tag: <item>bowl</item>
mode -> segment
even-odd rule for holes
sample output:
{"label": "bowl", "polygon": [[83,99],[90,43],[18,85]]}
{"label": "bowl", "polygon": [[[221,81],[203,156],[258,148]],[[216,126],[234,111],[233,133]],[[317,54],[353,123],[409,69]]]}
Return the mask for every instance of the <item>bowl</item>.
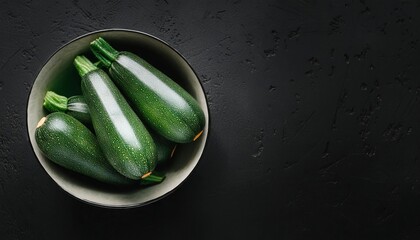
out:
{"label": "bowl", "polygon": [[[56,51],[45,63],[36,78],[31,89],[27,106],[27,125],[30,143],[39,162],[45,171],[57,185],[72,196],[85,202],[98,206],[113,208],[125,208],[142,206],[160,199],[172,192],[186,180],[199,161],[205,147],[209,128],[209,115],[208,106],[203,88],[197,75],[183,56],[167,43],[149,34],[138,31],[123,29],[108,29],[88,33],[69,42]],[[62,168],[46,158],[37,146],[34,135],[38,121],[47,114],[42,105],[44,96],[49,89],[67,97],[81,93],[80,78],[73,64],[73,60],[77,55],[84,54],[92,61],[96,60],[89,49],[89,43],[99,37],[103,37],[118,50],[130,51],[140,56],[170,77],[190,93],[198,102],[205,114],[205,127],[201,137],[192,143],[178,145],[174,155],[162,169],[166,176],[165,180],[159,184],[145,187],[120,188],[106,185],[81,175]]]}

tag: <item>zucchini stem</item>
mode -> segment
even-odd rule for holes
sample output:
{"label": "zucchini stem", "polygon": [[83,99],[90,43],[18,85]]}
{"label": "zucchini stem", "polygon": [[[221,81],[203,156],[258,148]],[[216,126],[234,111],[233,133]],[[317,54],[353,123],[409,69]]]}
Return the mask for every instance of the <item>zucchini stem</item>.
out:
{"label": "zucchini stem", "polygon": [[47,117],[42,117],[38,123],[36,127],[37,128],[41,127],[44,123],[46,121]]}
{"label": "zucchini stem", "polygon": [[171,158],[172,158],[176,149],[177,145],[175,145],[171,152],[170,157]]}
{"label": "zucchini stem", "polygon": [[90,45],[91,49],[94,54],[106,67],[110,67],[111,63],[118,57],[119,53],[118,51],[113,48],[110,44],[103,39],[103,38],[100,37],[90,43]]}
{"label": "zucchini stem", "polygon": [[108,66],[104,66],[106,65],[102,62],[100,61],[96,61],[98,62],[92,63],[98,68],[103,68]]}
{"label": "zucchini stem", "polygon": [[44,108],[48,110],[50,112],[63,112],[67,111],[68,107],[67,106],[68,102],[68,98],[64,96],[59,95],[52,91],[47,91],[46,95],[45,95],[43,104]]}
{"label": "zucchini stem", "polygon": [[141,181],[153,183],[158,183],[162,182],[165,178],[164,174],[163,176],[155,174],[154,175],[153,173],[148,176],[142,179],[141,180]]}
{"label": "zucchini stem", "polygon": [[74,64],[80,76],[83,76],[90,72],[95,70],[98,69],[89,59],[82,55],[83,56],[77,56],[74,60]]}
{"label": "zucchini stem", "polygon": [[202,130],[194,137],[193,141],[197,140],[202,134],[204,130]]}
{"label": "zucchini stem", "polygon": [[151,175],[152,172],[149,172],[147,173],[140,177],[143,179]]}

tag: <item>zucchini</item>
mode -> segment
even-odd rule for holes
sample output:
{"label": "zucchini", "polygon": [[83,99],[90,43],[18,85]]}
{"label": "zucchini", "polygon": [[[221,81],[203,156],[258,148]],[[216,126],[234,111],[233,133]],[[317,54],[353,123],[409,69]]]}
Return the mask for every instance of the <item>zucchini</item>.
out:
{"label": "zucchini", "polygon": [[149,131],[155,143],[157,151],[157,164],[161,164],[165,162],[169,159],[172,158],[176,149],[176,143],[173,142],[161,136],[153,131]]}
{"label": "zucchini", "polygon": [[65,168],[79,173],[102,182],[117,185],[125,185],[133,183],[133,181],[119,174],[107,161],[93,133],[85,126],[80,122],[71,116],[61,112],[54,112],[42,118],[39,122],[35,131],[35,138],[38,146],[44,155],[53,162]]}
{"label": "zucchini", "polygon": [[94,54],[104,65],[108,67],[109,73],[112,79],[122,92],[132,104],[142,120],[155,131],[169,140],[179,143],[188,143],[196,140],[202,134],[205,123],[204,114],[198,103],[190,94],[174,81],[162,72],[138,56],[132,53],[123,51],[119,52],[110,45],[101,37],[91,42],[91,49]]}
{"label": "zucchini", "polygon": [[81,78],[81,87],[83,95],[89,108],[93,126],[99,143],[107,159],[116,170],[123,175],[131,179],[138,179],[147,177],[155,169],[157,156],[156,147],[151,136],[143,124],[106,73],[94,65],[85,56],[77,56],[74,60],[74,64]]}
{"label": "zucchini", "polygon": [[43,106],[50,112],[64,112],[70,115],[86,125],[91,123],[90,114],[87,105],[83,96],[79,95],[72,96],[68,98],[60,95],[52,91],[47,91],[46,96],[45,94]]}
{"label": "zucchini", "polygon": [[[84,96],[80,95],[70,96],[72,97],[67,98],[63,96],[59,95],[52,91],[48,91],[44,99],[44,106],[51,111],[62,111],[57,109],[63,109],[61,105],[65,106],[67,103],[67,109],[66,113],[72,116],[86,125],[91,127],[91,120],[90,115],[89,108],[86,103]],[[172,157],[176,148],[176,143],[172,142],[161,136],[153,131],[148,131],[151,135],[156,146],[157,152],[157,164],[164,162]]]}

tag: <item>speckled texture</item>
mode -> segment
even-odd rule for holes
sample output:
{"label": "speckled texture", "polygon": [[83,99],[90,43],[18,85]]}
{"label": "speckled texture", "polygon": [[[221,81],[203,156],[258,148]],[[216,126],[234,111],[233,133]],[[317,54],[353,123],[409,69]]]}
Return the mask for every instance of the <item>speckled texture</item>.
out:
{"label": "speckled texture", "polygon": [[[0,236],[5,239],[65,239],[94,238],[111,239],[140,237],[133,229],[142,228],[142,238],[212,239],[217,238],[276,239],[418,239],[420,235],[420,113],[418,109],[420,86],[418,74],[420,31],[419,3],[415,1],[315,1],[311,0],[267,1],[178,1],[162,0],[152,1],[47,1],[5,1],[0,11],[1,32],[0,37],[0,122]],[[160,37],[181,52],[190,62],[200,77],[209,100],[211,115],[211,132],[205,152],[197,167],[184,185],[165,199],[144,207],[123,211],[107,210],[82,203],[57,188],[37,162],[29,144],[25,126],[26,99],[37,73],[49,56],[64,43],[90,30],[118,27],[140,30]]]}
{"label": "speckled texture", "polygon": [[35,133],[37,145],[49,160],[65,168],[103,182],[108,184],[123,185],[133,184],[134,183],[116,172],[106,159],[99,145],[98,141],[93,133],[79,121],[67,114],[60,112],[55,112],[42,119],[38,125]]}
{"label": "speckled texture", "polygon": [[133,107],[147,126],[153,129],[161,135],[170,140],[179,143],[189,143],[194,141],[196,136],[203,130],[205,122],[204,114],[197,101],[185,90],[173,80],[144,60],[131,53],[126,52],[122,52],[112,64],[109,71],[111,77],[127,98],[133,105]]}
{"label": "speckled texture", "polygon": [[93,127],[100,146],[111,165],[121,174],[133,180],[138,180],[155,169],[157,158],[157,152],[156,147],[151,136],[141,121],[129,105],[121,93],[106,73],[100,69],[88,72],[82,76],[81,86],[82,92],[90,111]]}

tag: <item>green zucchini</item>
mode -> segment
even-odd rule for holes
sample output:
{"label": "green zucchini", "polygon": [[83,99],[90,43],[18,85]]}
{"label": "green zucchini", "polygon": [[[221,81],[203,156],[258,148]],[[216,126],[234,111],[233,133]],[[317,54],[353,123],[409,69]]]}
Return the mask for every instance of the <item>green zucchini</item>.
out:
{"label": "green zucchini", "polygon": [[116,185],[123,185],[132,184],[133,180],[127,178],[117,172],[107,161],[95,137],[91,131],[79,121],[67,114],[60,112],[54,112],[41,119],[35,131],[35,138],[38,146],[44,155],[53,162],[65,168],[79,173],[97,180],[103,182]]}
{"label": "green zucchini", "polygon": [[91,50],[95,55],[104,65],[108,67],[109,73],[112,79],[122,92],[132,104],[142,120],[155,131],[169,140],[179,143],[186,143],[194,141],[202,134],[205,123],[204,114],[197,101],[184,89],[174,81],[162,72],[135,54],[128,52],[118,52],[101,37],[91,43]]}
{"label": "green zucchini", "polygon": [[157,164],[161,164],[165,162],[169,159],[172,158],[177,146],[176,143],[173,142],[161,136],[153,131],[149,131],[156,145],[157,153],[158,157],[157,158]]}
{"label": "green zucchini", "polygon": [[47,91],[46,96],[45,94],[43,106],[50,112],[64,112],[80,121],[85,125],[91,123],[90,114],[88,110],[87,105],[83,96],[79,95],[75,95],[68,98],[64,96],[58,94],[52,91]]}
{"label": "green zucchini", "polygon": [[[49,106],[45,108],[53,109],[49,111],[62,111],[54,109],[64,109],[60,105],[65,106],[67,103],[67,109],[66,113],[72,116],[86,125],[91,126],[91,120],[90,115],[89,108],[86,103],[84,96],[80,95],[70,96],[72,97],[67,98],[50,91],[48,91],[44,100],[44,106]],[[153,139],[156,146],[157,152],[157,164],[164,162],[172,157],[176,148],[176,143],[172,142],[161,136],[153,131],[149,131]]]}
{"label": "green zucchini", "polygon": [[123,175],[131,179],[138,179],[147,177],[155,169],[157,156],[156,147],[151,136],[143,124],[106,73],[94,65],[85,56],[77,56],[74,61],[75,66],[81,78],[81,87],[83,95],[89,108],[93,126],[99,143],[107,159],[116,170]]}

